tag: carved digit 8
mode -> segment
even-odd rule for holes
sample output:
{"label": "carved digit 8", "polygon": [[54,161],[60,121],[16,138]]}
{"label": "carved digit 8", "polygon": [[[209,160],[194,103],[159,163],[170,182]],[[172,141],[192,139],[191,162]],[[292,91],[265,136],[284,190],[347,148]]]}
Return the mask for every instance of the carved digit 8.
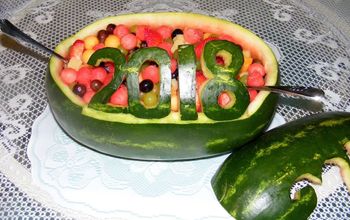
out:
{"label": "carved digit 8", "polygon": [[[239,71],[243,63],[243,55],[240,47],[234,43],[224,40],[214,40],[207,43],[204,48],[201,59],[201,64],[204,75],[209,79],[203,86],[200,92],[200,95],[204,113],[208,117],[214,120],[229,120],[238,118],[244,113],[249,103],[249,95],[245,85],[235,78]],[[218,98],[223,91],[230,96],[230,102],[224,108],[219,105]],[[224,59],[224,65],[217,64],[216,59],[217,55]]]}

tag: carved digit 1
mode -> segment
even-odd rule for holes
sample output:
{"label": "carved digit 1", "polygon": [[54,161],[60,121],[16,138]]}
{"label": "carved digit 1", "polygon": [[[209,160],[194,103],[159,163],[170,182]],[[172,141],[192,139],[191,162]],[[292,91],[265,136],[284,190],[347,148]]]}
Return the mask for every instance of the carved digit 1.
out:
{"label": "carved digit 1", "polygon": [[[137,117],[142,118],[162,118],[166,116],[170,113],[170,104],[171,82],[170,59],[167,52],[162,49],[154,47],[150,47],[148,48],[143,48],[136,51],[132,54],[127,64],[123,68],[122,66],[122,71],[126,74],[127,80],[128,93],[129,103],[129,109],[130,113]],[[153,61],[157,63],[160,69],[160,84],[158,104],[155,108],[147,108],[140,102],[139,79],[139,72],[142,66],[146,61]]]}
{"label": "carved digit 1", "polygon": [[178,76],[179,84],[180,106],[180,112],[182,120],[196,120],[198,117],[196,109],[196,104],[195,100],[196,96],[196,76],[195,78],[196,70],[196,58],[193,45],[180,45],[178,49],[178,72],[179,72]]}
{"label": "carved digit 1", "polygon": [[[231,120],[240,117],[245,111],[249,103],[249,95],[245,85],[235,78],[239,71],[243,63],[243,55],[240,47],[234,43],[224,40],[214,40],[207,43],[204,48],[201,59],[201,64],[204,75],[209,79],[202,87],[200,94],[203,110],[206,116],[214,120]],[[218,102],[218,97],[224,92],[229,96],[230,100],[228,104],[224,107],[221,107]],[[223,57],[224,65],[217,64],[216,59],[217,56]]]}

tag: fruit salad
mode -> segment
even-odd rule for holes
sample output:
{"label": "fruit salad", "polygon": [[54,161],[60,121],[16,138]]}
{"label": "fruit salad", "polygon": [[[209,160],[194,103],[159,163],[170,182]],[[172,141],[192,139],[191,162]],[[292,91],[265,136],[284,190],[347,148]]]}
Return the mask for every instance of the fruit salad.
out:
{"label": "fruit salad", "polygon": [[[70,87],[73,92],[88,104],[94,95],[104,87],[110,83],[114,76],[115,68],[114,63],[110,61],[102,62],[97,66],[88,65],[89,58],[98,50],[105,48],[116,48],[120,50],[128,61],[134,52],[143,48],[156,47],[165,50],[170,58],[171,82],[171,110],[175,112],[179,111],[180,107],[179,102],[179,76],[178,65],[179,55],[178,51],[180,45],[193,45],[196,59],[196,72],[195,76],[196,90],[196,112],[202,112],[202,106],[199,94],[201,87],[208,79],[203,72],[201,61],[203,50],[208,42],[218,40],[233,41],[230,36],[224,35],[218,35],[214,33],[209,33],[197,28],[174,28],[169,26],[163,25],[156,27],[144,25],[140,25],[128,26],[121,24],[116,25],[111,23],[97,33],[75,41],[69,50],[69,62],[65,65],[60,74],[62,81]],[[160,69],[157,63],[153,61],[146,61],[139,70],[139,85],[140,99],[143,105],[147,108],[152,108],[157,105],[159,97],[160,75],[161,77]],[[265,82],[264,78],[266,73],[264,67],[259,60],[253,58],[249,50],[242,48],[243,62],[240,68],[239,73],[235,78],[244,84],[250,86],[263,86]],[[108,105],[128,107],[128,90],[125,78],[123,83],[116,89],[108,101]],[[224,108],[230,104],[233,98],[228,92],[222,91],[217,97],[217,102],[220,107]],[[222,57],[219,52],[216,56],[216,64],[223,66],[228,65],[223,56]],[[259,91],[252,89],[248,89],[250,102],[254,100]]]}

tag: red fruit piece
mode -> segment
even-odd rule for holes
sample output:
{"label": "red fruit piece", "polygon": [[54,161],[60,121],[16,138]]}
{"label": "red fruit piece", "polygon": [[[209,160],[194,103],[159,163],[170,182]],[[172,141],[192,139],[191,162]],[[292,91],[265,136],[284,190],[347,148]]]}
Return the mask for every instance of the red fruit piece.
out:
{"label": "red fruit piece", "polygon": [[177,60],[173,58],[172,60],[171,58],[171,64],[170,69],[171,67],[171,73],[175,72],[175,71],[177,68]]}
{"label": "red fruit piece", "polygon": [[125,35],[121,38],[121,44],[123,48],[127,50],[131,50],[136,47],[137,43],[137,37],[133,34],[129,33]]}
{"label": "red fruit piece", "polygon": [[107,75],[107,71],[102,67],[96,67],[91,70],[91,81],[94,80],[98,80],[102,82],[104,82],[105,79]]}
{"label": "red fruit piece", "polygon": [[264,86],[265,82],[263,76],[258,72],[254,72],[250,74],[248,73],[247,81],[247,85],[250,86],[256,86],[256,87],[260,86]]}
{"label": "red fruit piece", "polygon": [[220,94],[218,98],[218,103],[220,107],[224,108],[231,102],[231,98],[229,94],[227,92],[224,92],[220,93]]}
{"label": "red fruit piece", "polygon": [[249,94],[250,98],[250,102],[252,102],[254,100],[258,93],[257,90],[252,89],[248,89]]}
{"label": "red fruit piece", "polygon": [[90,102],[92,97],[94,96],[95,92],[91,91],[88,91],[84,94],[83,99],[85,103],[89,103]]}
{"label": "red fruit piece", "polygon": [[227,35],[223,35],[219,36],[219,39],[222,40],[226,40],[232,42],[234,42],[233,38],[231,36]]}
{"label": "red fruit piece", "polygon": [[207,80],[206,78],[201,71],[196,71],[196,84],[197,82],[196,86],[198,90],[202,84]]}
{"label": "red fruit piece", "polygon": [[190,28],[185,28],[184,33],[184,37],[185,41],[191,44],[194,44],[200,42],[203,38],[203,31],[199,30],[200,29]]}
{"label": "red fruit piece", "polygon": [[103,82],[102,88],[103,87],[111,82],[113,78],[113,74],[107,74],[107,76],[106,76],[104,81]]}
{"label": "red fruit piece", "polygon": [[145,39],[145,32],[148,28],[149,30],[149,27],[144,25],[138,25],[136,28],[136,36],[139,40],[144,41]]}
{"label": "red fruit piece", "polygon": [[90,84],[91,76],[91,69],[89,67],[85,66],[82,67],[78,70],[77,77],[76,81],[81,84],[85,84],[89,85]]}
{"label": "red fruit piece", "polygon": [[196,92],[196,110],[197,112],[201,112],[202,110],[201,104],[198,92]]}
{"label": "red fruit piece", "polygon": [[145,39],[146,42],[148,47],[153,47],[158,46],[161,42],[162,44],[162,36],[157,32],[153,30],[149,29],[145,29],[144,35]]}
{"label": "red fruit piece", "polygon": [[167,39],[170,38],[173,31],[173,30],[174,29],[169,26],[163,25],[159,27],[155,30],[162,36],[163,39]]}
{"label": "red fruit piece", "polygon": [[152,81],[155,84],[159,82],[160,80],[159,70],[157,66],[153,65],[149,65],[142,70],[141,74],[142,80],[148,79]]}
{"label": "red fruit piece", "polygon": [[104,62],[104,67],[108,74],[109,73],[113,75],[115,70],[114,65],[114,63],[112,62],[106,62],[105,64]]}
{"label": "red fruit piece", "polygon": [[84,51],[85,45],[83,40],[76,40],[70,48],[69,53],[69,58],[73,58],[73,57],[81,59],[82,55]]}
{"label": "red fruit piece", "polygon": [[158,47],[163,49],[167,51],[169,56],[171,57],[173,53],[171,52],[172,44],[169,42],[163,42],[159,44]]}
{"label": "red fruit piece", "polygon": [[255,72],[258,72],[262,77],[265,76],[266,73],[264,67],[261,63],[255,63],[251,64],[248,68],[248,73],[251,74]]}
{"label": "red fruit piece", "polygon": [[75,81],[77,77],[77,71],[71,68],[66,68],[62,70],[60,74],[62,81],[67,84],[71,84],[71,83],[75,82]]}
{"label": "red fruit piece", "polygon": [[206,43],[212,40],[216,40],[218,38],[212,37],[208,38],[207,38],[199,42],[195,47],[195,53],[197,58],[200,59],[203,49]]}
{"label": "red fruit piece", "polygon": [[96,45],[93,47],[93,51],[94,49],[95,51],[101,49],[105,47],[103,43],[100,43]]}
{"label": "red fruit piece", "polygon": [[225,62],[224,64],[224,59],[222,57],[218,56],[216,58],[216,63],[219,65],[224,66]]}
{"label": "red fruit piece", "polygon": [[128,104],[128,94],[127,87],[123,84],[121,84],[119,88],[113,93],[110,99],[110,103],[114,105],[123,106],[127,106]]}
{"label": "red fruit piece", "polygon": [[130,33],[129,28],[126,26],[122,24],[119,25],[118,24],[114,30],[113,29],[113,34],[117,36],[121,39],[124,36]]}

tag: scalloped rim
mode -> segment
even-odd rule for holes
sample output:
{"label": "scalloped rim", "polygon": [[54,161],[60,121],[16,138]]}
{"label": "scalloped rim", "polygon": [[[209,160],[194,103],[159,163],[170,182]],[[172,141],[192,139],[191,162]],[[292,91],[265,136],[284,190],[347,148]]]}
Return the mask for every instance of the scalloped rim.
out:
{"label": "scalloped rim", "polygon": [[[89,25],[82,29],[74,35],[62,41],[55,49],[55,51],[63,56],[67,56],[70,46],[78,39],[82,39],[90,35],[94,34],[99,30],[103,29],[110,23],[119,24],[123,24],[131,26],[136,24],[139,25],[148,25],[153,26],[168,25],[174,27],[188,27],[190,23],[191,27],[204,29],[208,32],[231,36],[235,42],[240,44],[245,49],[250,51],[253,57],[262,61],[267,72],[265,80],[266,85],[276,85],[278,80],[278,63],[270,47],[260,38],[252,32],[246,29],[241,26],[225,20],[200,14],[176,12],[160,12],[158,13],[150,13],[128,14],[104,18]],[[59,75],[60,71],[63,67],[63,62],[55,57],[51,57],[49,64],[50,73],[56,83],[63,93],[75,104],[84,107],[88,106],[79,98],[71,90],[61,79]],[[245,113],[240,119],[247,118],[256,112],[270,93],[267,91],[260,91],[254,101],[250,103]],[[105,118],[113,118],[112,113],[106,113],[109,115]],[[119,114],[128,115],[123,113]]]}
{"label": "scalloped rim", "polygon": [[[340,168],[340,175],[346,186],[348,191],[350,192],[350,166],[348,162],[342,158],[338,157],[336,157],[325,161],[324,163],[328,165],[334,165]],[[321,179],[320,179],[313,175],[309,173],[305,173],[307,174],[303,174],[296,179],[294,183],[295,183],[302,180],[306,180],[314,184],[320,185],[322,183]],[[344,148],[347,153],[348,156],[350,156],[350,141],[348,141],[344,144]],[[292,200],[299,200],[300,198],[300,192],[298,189],[291,197]]]}

